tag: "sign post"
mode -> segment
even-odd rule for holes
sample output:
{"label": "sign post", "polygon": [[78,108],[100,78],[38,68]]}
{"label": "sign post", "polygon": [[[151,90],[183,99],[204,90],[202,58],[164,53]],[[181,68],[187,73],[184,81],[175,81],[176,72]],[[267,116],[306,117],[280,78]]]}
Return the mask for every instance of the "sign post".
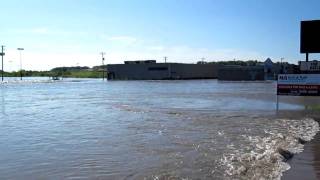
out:
{"label": "sign post", "polygon": [[276,98],[276,109],[278,112],[279,108],[279,98],[277,93]]}

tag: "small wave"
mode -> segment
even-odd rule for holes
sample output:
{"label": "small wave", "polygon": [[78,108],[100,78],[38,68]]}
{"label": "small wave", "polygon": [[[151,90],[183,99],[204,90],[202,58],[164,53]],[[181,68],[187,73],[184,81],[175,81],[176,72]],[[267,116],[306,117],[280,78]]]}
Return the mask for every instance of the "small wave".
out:
{"label": "small wave", "polygon": [[145,113],[150,112],[150,110],[138,108],[131,106],[127,104],[116,104],[112,107],[114,108],[129,112],[136,113]]}
{"label": "small wave", "polygon": [[275,131],[277,130],[269,131],[265,131],[265,137],[243,135],[243,138],[250,143],[250,149],[242,150],[233,149],[232,153],[224,155],[220,161],[225,170],[226,176],[232,179],[280,179],[284,171],[289,170],[291,166],[286,161],[294,155],[303,151],[303,142],[311,141],[319,130],[319,125],[315,120],[308,118],[301,120],[297,120],[281,119],[277,121],[277,125],[279,125],[279,129],[284,128],[285,132]]}
{"label": "small wave", "polygon": [[9,81],[4,81],[0,82],[0,84],[26,84],[41,83],[52,83],[57,81],[51,80],[22,80],[24,81],[16,80],[11,80]]}

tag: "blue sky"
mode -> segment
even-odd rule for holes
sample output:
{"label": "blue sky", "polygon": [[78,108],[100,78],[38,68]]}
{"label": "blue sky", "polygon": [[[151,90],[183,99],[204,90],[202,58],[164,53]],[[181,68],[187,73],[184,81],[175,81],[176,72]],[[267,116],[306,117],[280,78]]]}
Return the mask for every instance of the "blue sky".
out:
{"label": "blue sky", "polygon": [[[208,61],[218,60],[247,59],[263,60],[269,56],[276,62],[282,57],[289,61],[294,63],[305,58],[299,51],[300,20],[320,19],[319,0],[221,0],[86,0],[33,0],[25,1],[12,0],[8,1],[1,1],[0,14],[2,18],[0,32],[0,44],[6,45],[5,70],[18,70],[19,54],[15,48],[23,47],[22,59],[24,69],[45,70],[58,66],[68,66],[83,65],[92,66],[102,64],[99,52],[103,51],[107,53],[106,58],[107,63],[121,63],[125,60],[144,59],[157,59],[160,63],[165,55],[169,61],[174,62],[194,63],[204,58]],[[319,57],[311,56],[311,59]]]}

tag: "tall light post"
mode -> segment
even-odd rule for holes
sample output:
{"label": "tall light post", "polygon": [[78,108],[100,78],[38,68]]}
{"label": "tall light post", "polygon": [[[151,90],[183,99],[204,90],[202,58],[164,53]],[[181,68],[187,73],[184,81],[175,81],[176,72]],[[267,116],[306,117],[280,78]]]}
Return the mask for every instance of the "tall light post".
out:
{"label": "tall light post", "polygon": [[20,78],[22,81],[22,51],[25,49],[23,48],[17,48],[18,52],[19,50],[20,56]]}
{"label": "tall light post", "polygon": [[102,68],[103,76],[102,74],[103,82],[105,77],[105,73],[104,70],[105,72],[104,67],[104,62],[105,60],[104,55],[107,53],[104,52],[99,53],[101,54],[102,58]]}
{"label": "tall light post", "polygon": [[284,70],[283,65],[283,58],[284,60],[283,56],[280,60],[281,73],[284,73],[284,71],[283,68]]}
{"label": "tall light post", "polygon": [[1,52],[0,55],[2,59],[2,74],[1,72],[2,82],[4,79],[4,69],[3,56],[5,55],[4,51],[4,47],[2,44],[1,48]]}

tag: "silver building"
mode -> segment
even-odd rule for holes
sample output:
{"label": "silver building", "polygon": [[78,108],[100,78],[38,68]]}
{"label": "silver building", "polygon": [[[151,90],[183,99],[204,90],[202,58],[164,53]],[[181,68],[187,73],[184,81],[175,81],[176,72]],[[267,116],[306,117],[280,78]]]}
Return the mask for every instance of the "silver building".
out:
{"label": "silver building", "polygon": [[154,80],[185,79],[212,79],[217,78],[218,65],[210,64],[194,64],[172,63],[158,63],[154,60],[147,60],[145,61],[125,61],[125,64],[111,64],[107,65],[107,76],[108,80]]}

